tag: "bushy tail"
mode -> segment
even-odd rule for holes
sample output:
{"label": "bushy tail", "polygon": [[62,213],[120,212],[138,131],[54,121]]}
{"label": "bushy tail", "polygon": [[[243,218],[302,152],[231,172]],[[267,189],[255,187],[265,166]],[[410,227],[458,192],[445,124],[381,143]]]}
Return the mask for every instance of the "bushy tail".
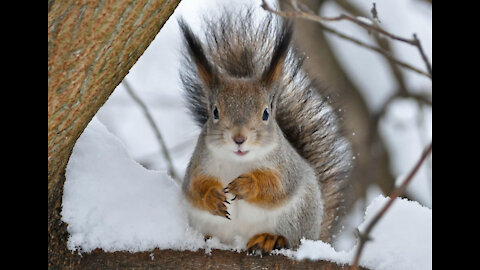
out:
{"label": "bushy tail", "polygon": [[[253,77],[264,73],[280,51],[286,51],[286,57],[281,57],[283,70],[280,83],[281,94],[277,108],[276,119],[285,136],[302,157],[306,159],[314,169],[320,182],[325,211],[322,223],[321,239],[329,242],[336,222],[342,212],[343,195],[347,177],[350,170],[351,152],[349,144],[343,135],[337,111],[329,101],[328,96],[321,93],[322,89],[306,75],[302,68],[304,58],[296,54],[289,41],[292,29],[291,23],[269,14],[259,20],[252,9],[246,9],[239,13],[225,11],[219,19],[206,19],[205,39],[202,47],[182,19],[179,23],[183,32],[187,46],[201,46],[196,50],[204,52],[209,63],[213,63],[217,71],[235,77]],[[207,111],[207,99],[201,85],[198,73],[193,67],[190,58],[186,56],[181,75],[185,90],[187,103],[199,126],[203,126],[208,118]]]}
{"label": "bushy tail", "polygon": [[[321,240],[329,242],[339,219],[344,213],[344,195],[348,177],[352,166],[351,162],[352,156],[349,142],[345,139],[337,111],[329,101],[328,95],[323,97],[321,90],[314,81],[310,80],[303,71],[299,70],[296,74],[287,73],[293,69],[287,69],[286,80],[283,93],[280,100],[276,119],[284,134],[300,155],[306,159],[314,169],[320,183],[324,206],[324,214],[322,222],[321,235]],[[299,66],[298,60],[289,58],[290,65]]]}

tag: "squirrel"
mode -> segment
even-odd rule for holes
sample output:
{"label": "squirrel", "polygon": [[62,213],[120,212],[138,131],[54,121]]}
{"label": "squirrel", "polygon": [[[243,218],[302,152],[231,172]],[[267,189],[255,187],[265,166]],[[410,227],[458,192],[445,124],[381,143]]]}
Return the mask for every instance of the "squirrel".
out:
{"label": "squirrel", "polygon": [[223,243],[233,243],[238,236],[246,245],[247,253],[268,254],[274,249],[297,248],[302,238],[330,241],[342,209],[344,191],[352,165],[351,146],[345,138],[338,113],[316,81],[308,77],[302,66],[305,56],[301,56],[292,46],[293,24],[291,20],[265,15],[257,25],[253,10],[249,9],[239,12],[224,12],[218,19],[205,19],[206,25],[205,38],[201,41],[182,18],[178,19],[183,39],[185,56],[180,73],[186,103],[201,131],[182,183],[182,190],[188,206],[188,219],[191,226],[207,236],[216,237]]}

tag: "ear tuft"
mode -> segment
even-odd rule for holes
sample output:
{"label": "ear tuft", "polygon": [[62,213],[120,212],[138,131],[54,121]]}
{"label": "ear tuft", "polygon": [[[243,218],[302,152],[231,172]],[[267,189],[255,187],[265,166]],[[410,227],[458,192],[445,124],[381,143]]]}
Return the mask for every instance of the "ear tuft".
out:
{"label": "ear tuft", "polygon": [[202,82],[207,86],[213,86],[216,82],[216,77],[214,68],[210,64],[207,59],[200,41],[193,33],[191,29],[181,17],[178,22],[184,38],[184,43],[187,48],[191,58],[194,62],[197,68],[198,75]]}
{"label": "ear tuft", "polygon": [[261,80],[265,85],[270,85],[278,80],[281,76],[287,54],[292,37],[293,33],[293,24],[291,20],[285,20],[278,34],[279,38],[277,39],[270,63],[263,73]]}

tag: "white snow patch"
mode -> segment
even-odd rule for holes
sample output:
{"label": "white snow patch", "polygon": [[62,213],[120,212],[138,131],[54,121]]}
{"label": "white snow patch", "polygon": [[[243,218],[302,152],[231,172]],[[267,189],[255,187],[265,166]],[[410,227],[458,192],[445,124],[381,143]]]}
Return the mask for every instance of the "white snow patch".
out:
{"label": "white snow patch", "polygon": [[183,200],[180,188],[166,173],[147,170],[132,159],[119,139],[109,132],[95,117],[77,141],[66,169],[66,180],[64,186],[62,220],[68,224],[68,231],[70,235],[68,242],[69,249],[84,252],[88,252],[98,248],[108,251],[114,251],[125,250],[134,252],[150,250],[155,248],[186,249],[193,250],[206,247],[202,235],[190,228],[182,204]]}
{"label": "white snow patch", "polygon": [[[392,270],[401,269],[419,270],[432,269],[432,210],[422,206],[417,202],[404,199],[396,199],[392,206],[374,228],[370,235],[373,240],[366,243],[360,261],[360,265],[370,269],[379,270],[387,269]],[[329,245],[320,241],[303,240],[296,254],[297,259],[325,260],[335,262],[341,264],[352,263],[357,249],[357,244],[349,251],[337,251]],[[380,195],[367,207],[364,221],[358,228],[362,233],[367,225],[386,203],[390,199]]]}

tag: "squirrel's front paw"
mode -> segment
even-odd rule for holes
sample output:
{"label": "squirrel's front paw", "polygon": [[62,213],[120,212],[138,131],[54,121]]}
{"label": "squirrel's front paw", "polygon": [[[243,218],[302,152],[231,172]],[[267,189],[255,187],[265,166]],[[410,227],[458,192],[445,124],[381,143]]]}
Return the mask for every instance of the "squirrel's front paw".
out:
{"label": "squirrel's front paw", "polygon": [[239,199],[247,199],[252,198],[256,196],[257,190],[256,184],[253,177],[249,174],[242,174],[242,175],[238,177],[234,180],[228,184],[228,186],[223,190],[227,193],[230,193],[235,196],[232,200]]}
{"label": "squirrel's front paw", "polygon": [[225,194],[221,188],[211,188],[206,194],[204,198],[204,203],[206,210],[208,210],[211,214],[216,215],[230,219],[229,215],[231,214],[227,211],[227,205],[226,207],[225,203],[229,204],[225,195]]}

